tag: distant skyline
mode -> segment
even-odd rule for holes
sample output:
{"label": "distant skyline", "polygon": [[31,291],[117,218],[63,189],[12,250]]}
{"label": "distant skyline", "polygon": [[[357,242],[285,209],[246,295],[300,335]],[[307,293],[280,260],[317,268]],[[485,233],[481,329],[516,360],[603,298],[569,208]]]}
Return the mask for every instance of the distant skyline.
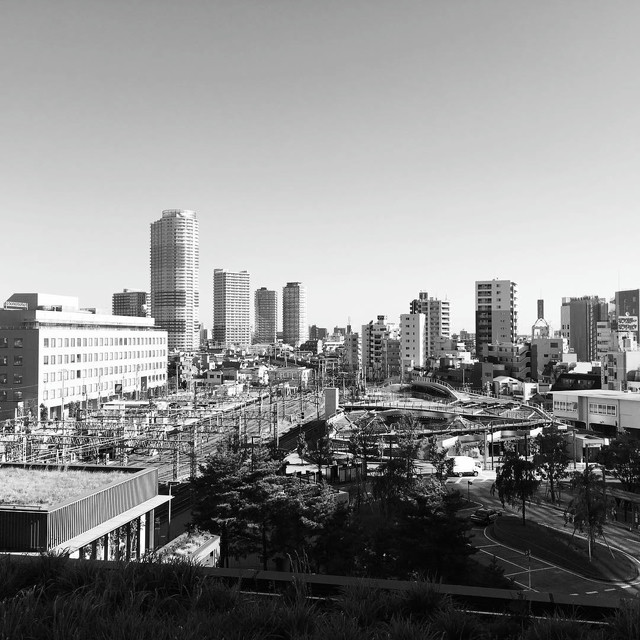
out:
{"label": "distant skyline", "polygon": [[308,324],[358,327],[382,314],[395,323],[421,290],[451,302],[451,332],[474,331],[474,282],[495,278],[514,280],[518,284],[519,334],[528,333],[536,318],[536,299],[544,299],[547,320],[558,330],[562,296],[598,295],[609,301],[617,290],[639,288],[640,278],[628,265],[635,259],[640,176],[640,81],[639,5],[633,1],[565,0],[559,4],[498,0],[445,2],[433,0],[265,1],[74,0],[19,2],[0,2],[0,85],[2,89],[0,200],[3,257],[2,302],[15,292],[44,292],[78,296],[82,306],[111,309],[111,295],[126,288],[149,290],[149,226],[168,208],[195,210],[200,224],[200,320],[211,329],[213,268],[250,271],[252,292],[263,286],[280,292],[287,282],[302,281],[308,293]]}

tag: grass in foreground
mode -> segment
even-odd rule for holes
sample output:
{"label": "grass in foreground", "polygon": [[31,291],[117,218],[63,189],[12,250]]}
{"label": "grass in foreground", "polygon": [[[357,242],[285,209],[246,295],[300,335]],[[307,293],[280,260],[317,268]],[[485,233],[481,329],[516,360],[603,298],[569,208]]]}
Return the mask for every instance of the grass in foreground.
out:
{"label": "grass in foreground", "polygon": [[638,574],[636,564],[623,553],[613,550],[613,557],[604,543],[595,545],[591,563],[589,560],[587,542],[576,535],[572,538],[570,532],[566,533],[529,521],[523,526],[520,517],[504,516],[495,521],[493,527],[493,535],[498,541],[521,551],[530,550],[532,555],[588,578],[605,581],[629,581],[635,579]]}
{"label": "grass in foreground", "polygon": [[450,597],[440,592],[438,585],[430,582],[416,582],[414,588],[404,592],[383,591],[359,583],[344,589],[340,596],[327,600],[309,600],[304,585],[293,585],[289,592],[277,597],[242,592],[240,583],[230,587],[203,575],[198,568],[188,563],[158,564],[148,562],[124,564],[110,569],[97,562],[73,562],[61,557],[46,556],[29,563],[0,557],[0,639],[61,640],[87,638],[139,640],[215,640],[292,639],[443,640],[526,640],[579,637],[583,640],[627,640],[640,628],[640,607],[637,601],[630,602],[600,628],[555,616],[534,619],[522,614],[485,618],[456,608]]}

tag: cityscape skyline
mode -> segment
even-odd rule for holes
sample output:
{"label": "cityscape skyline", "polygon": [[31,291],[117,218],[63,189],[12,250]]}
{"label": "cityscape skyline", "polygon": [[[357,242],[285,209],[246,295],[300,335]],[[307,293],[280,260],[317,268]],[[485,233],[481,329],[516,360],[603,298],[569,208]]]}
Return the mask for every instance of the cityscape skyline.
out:
{"label": "cityscape skyline", "polygon": [[[86,306],[110,309],[112,293],[126,288],[148,290],[148,226],[165,208],[184,208],[198,211],[201,242],[199,320],[208,327],[213,300],[209,281],[216,266],[252,273],[252,287],[279,291],[290,280],[304,283],[308,293],[308,323],[330,328],[350,324],[356,329],[383,314],[396,323],[420,290],[451,303],[451,332],[474,331],[474,282],[506,278],[518,284],[519,334],[528,333],[536,318],[536,300],[544,299],[548,322],[558,331],[563,297],[596,296],[611,300],[616,292],[640,286],[624,258],[635,254],[633,223],[640,194],[640,162],[635,149],[640,123],[636,108],[640,89],[634,81],[640,48],[635,30],[640,10],[632,1],[605,5],[589,0],[546,6],[491,0],[476,4],[406,2],[400,6],[379,1],[290,5],[258,2],[194,3],[188,11],[170,2],[109,3],[68,0],[64,4],[5,3],[0,10],[0,52],[13,62],[0,70],[4,92],[0,199],[6,270],[0,297],[35,291],[79,297]],[[607,224],[619,225],[611,255],[593,238]]]}

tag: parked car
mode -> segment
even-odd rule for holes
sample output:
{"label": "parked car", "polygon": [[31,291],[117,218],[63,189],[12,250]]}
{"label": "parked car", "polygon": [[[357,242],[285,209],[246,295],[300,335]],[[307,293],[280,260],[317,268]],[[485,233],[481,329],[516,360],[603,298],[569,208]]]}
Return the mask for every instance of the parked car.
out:
{"label": "parked car", "polygon": [[480,508],[475,511],[470,517],[470,519],[473,523],[484,526],[487,526],[495,521],[497,517],[501,516],[503,514],[495,509],[485,508]]}

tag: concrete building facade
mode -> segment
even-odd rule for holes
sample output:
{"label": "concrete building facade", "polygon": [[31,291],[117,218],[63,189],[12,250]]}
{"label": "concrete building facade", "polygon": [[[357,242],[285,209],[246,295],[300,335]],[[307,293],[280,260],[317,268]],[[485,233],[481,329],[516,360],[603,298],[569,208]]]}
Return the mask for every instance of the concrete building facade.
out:
{"label": "concrete building facade", "polygon": [[423,368],[426,364],[427,353],[426,326],[427,318],[424,313],[416,312],[400,315],[400,339],[401,361],[403,370],[408,371],[415,368]]}
{"label": "concrete building facade", "polygon": [[436,342],[441,337],[449,338],[451,336],[450,321],[450,305],[449,301],[443,301],[429,296],[427,292],[421,291],[418,298],[413,300],[410,305],[410,314],[416,314],[421,313],[425,315],[424,334],[424,344],[425,358],[435,354]]}
{"label": "concrete building facade", "polygon": [[250,274],[246,271],[232,271],[224,269],[214,269],[213,280],[213,340],[220,345],[245,347],[251,344],[250,303]]}
{"label": "concrete building facade", "polygon": [[[561,335],[568,340],[569,349],[577,354],[578,362],[591,362],[599,359],[598,348],[598,323],[608,323],[608,305],[604,299],[596,296],[584,296],[582,297],[566,297],[562,299],[561,314]],[[603,325],[599,325],[602,334]]]}
{"label": "concrete building facade", "polygon": [[166,331],[155,327],[154,319],[128,316],[99,315],[80,310],[75,297],[33,293],[12,295],[0,311],[0,417],[7,418],[30,415],[37,419],[63,418],[70,402],[96,408],[100,401],[118,396],[148,397],[165,388],[167,381],[168,336]]}
{"label": "concrete building facade", "polygon": [[398,327],[392,323],[388,323],[385,315],[378,315],[376,322],[371,321],[367,324],[362,326],[362,358],[363,370],[366,380],[381,381],[400,373],[400,343]]}
{"label": "concrete building facade", "polygon": [[479,358],[483,352],[483,344],[517,343],[517,284],[508,280],[495,280],[476,281],[475,285],[476,293],[475,307],[476,311],[476,352]]}
{"label": "concrete building facade", "polygon": [[150,293],[151,315],[156,321],[157,326],[168,332],[169,350],[189,352],[197,350],[199,346],[199,226],[195,211],[179,209],[170,209],[162,212],[162,218],[151,224],[151,245],[150,258],[151,286]]}

